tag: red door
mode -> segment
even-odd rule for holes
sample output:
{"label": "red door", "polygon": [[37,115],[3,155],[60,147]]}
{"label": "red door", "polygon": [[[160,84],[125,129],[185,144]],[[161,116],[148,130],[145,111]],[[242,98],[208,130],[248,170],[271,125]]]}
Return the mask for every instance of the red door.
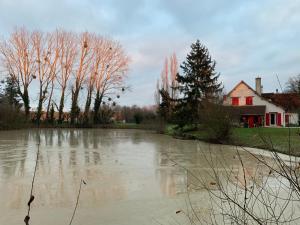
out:
{"label": "red door", "polygon": [[248,118],[248,122],[249,128],[253,128],[254,126],[254,117],[253,116],[249,116]]}

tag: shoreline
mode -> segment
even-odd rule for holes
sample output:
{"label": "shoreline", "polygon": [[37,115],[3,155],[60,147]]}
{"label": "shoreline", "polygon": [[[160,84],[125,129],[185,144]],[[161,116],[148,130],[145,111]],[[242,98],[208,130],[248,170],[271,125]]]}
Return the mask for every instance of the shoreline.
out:
{"label": "shoreline", "polygon": [[219,142],[211,140],[210,139],[197,136],[197,135],[186,132],[180,133],[175,133],[174,130],[168,131],[166,128],[164,132],[158,132],[157,125],[153,124],[125,124],[119,123],[117,124],[93,125],[81,126],[83,125],[73,125],[67,124],[59,125],[43,124],[39,127],[34,124],[30,124],[26,126],[15,128],[4,129],[0,129],[0,132],[17,130],[36,129],[40,128],[43,129],[121,129],[125,129],[144,130],[148,131],[150,130],[155,132],[158,134],[166,135],[176,139],[185,140],[196,140],[212,144],[228,145],[238,147],[241,149],[245,148],[254,149],[259,149],[270,153],[274,152],[282,154],[287,156],[300,157],[300,152],[296,153],[290,152],[290,155],[288,152],[278,148],[271,150],[266,146],[261,145],[259,146],[252,145],[252,146],[245,143],[244,144],[236,140],[232,139],[225,142]]}

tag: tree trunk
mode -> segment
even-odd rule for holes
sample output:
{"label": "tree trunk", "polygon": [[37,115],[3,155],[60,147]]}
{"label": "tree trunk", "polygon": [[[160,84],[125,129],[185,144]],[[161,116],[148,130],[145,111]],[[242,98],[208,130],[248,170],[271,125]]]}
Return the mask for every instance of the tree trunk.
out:
{"label": "tree trunk", "polygon": [[85,106],[84,117],[84,121],[87,122],[88,122],[88,120],[90,109],[92,95],[92,91],[91,87],[88,91],[87,98]]}
{"label": "tree trunk", "polygon": [[29,118],[30,112],[30,103],[28,91],[27,87],[24,87],[24,91],[22,94],[20,91],[20,95],[22,99],[24,104],[25,114],[27,119]]}
{"label": "tree trunk", "polygon": [[59,110],[58,123],[62,124],[60,123],[62,123],[64,118],[63,117],[64,102],[65,92],[65,88],[63,88],[62,91],[60,101],[59,109],[58,112]]}
{"label": "tree trunk", "polygon": [[43,96],[43,92],[42,85],[40,85],[39,101],[38,104],[37,112],[36,116],[36,120],[38,124],[40,123],[40,119],[42,114],[42,110]]}
{"label": "tree trunk", "polygon": [[46,120],[49,120],[50,107],[52,99],[53,91],[54,87],[53,80],[52,83],[50,95],[48,101],[47,109],[46,116]]}
{"label": "tree trunk", "polygon": [[101,95],[99,90],[97,90],[96,96],[94,104],[94,123],[98,123],[99,121],[99,110],[102,102],[103,94],[102,92]]}
{"label": "tree trunk", "polygon": [[79,89],[75,89],[75,90],[76,91],[72,92],[72,98],[71,113],[71,124],[75,124],[75,120],[78,116],[79,112],[79,108],[77,103],[79,94]]}

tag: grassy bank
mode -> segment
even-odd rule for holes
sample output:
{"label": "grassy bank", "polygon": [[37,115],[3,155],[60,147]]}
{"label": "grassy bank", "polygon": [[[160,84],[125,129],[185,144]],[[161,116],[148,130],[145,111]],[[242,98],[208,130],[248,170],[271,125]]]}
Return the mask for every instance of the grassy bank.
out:
{"label": "grassy bank", "polygon": [[[154,130],[158,129],[156,124],[144,123],[140,124],[132,123],[118,123],[104,124],[100,124],[96,125],[92,124],[85,125],[79,124],[72,125],[68,123],[59,124],[41,123],[39,128],[80,128],[109,129],[137,129],[150,130]],[[8,130],[21,129],[38,128],[38,125],[34,123],[28,123],[30,122],[26,123],[25,123],[7,126],[0,126],[0,130]]]}
{"label": "grassy bank", "polygon": [[264,148],[269,149],[271,145],[271,147],[280,152],[287,153],[291,150],[291,154],[300,155],[300,129],[298,128],[254,128],[250,129],[244,128],[234,128],[232,136],[234,143],[239,145],[253,147]]}
{"label": "grassy bank", "polygon": [[[229,144],[241,146],[258,148],[267,149],[273,149],[279,152],[285,153],[289,153],[300,156],[300,129],[298,128],[250,128],[234,128],[232,134],[232,138],[225,144]],[[168,127],[166,133],[179,137],[189,139],[195,139],[210,142],[210,138],[205,130],[191,131],[186,131],[179,135],[173,132],[172,127]],[[291,152],[288,152],[290,148]]]}

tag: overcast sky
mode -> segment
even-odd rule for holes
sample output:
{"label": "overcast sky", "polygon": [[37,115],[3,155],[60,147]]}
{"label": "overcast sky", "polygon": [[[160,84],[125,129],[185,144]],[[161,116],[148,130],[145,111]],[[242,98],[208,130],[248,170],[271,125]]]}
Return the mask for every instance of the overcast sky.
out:
{"label": "overcast sky", "polygon": [[120,103],[130,105],[134,104],[143,105],[154,104],[153,95],[156,81],[159,77],[165,57],[171,55],[174,51],[177,55],[180,64],[189,51],[190,45],[198,39],[207,46],[212,56],[217,62],[217,71],[221,74],[220,78],[224,83],[225,88],[228,92],[238,81],[243,80],[252,86],[254,85],[254,78],[258,75],[262,77],[264,91],[275,91],[276,87],[280,90],[276,75],[277,74],[283,86],[289,77],[300,73],[300,0],[178,0],[39,0],[0,0],[0,35],[5,38],[16,26],[25,26],[30,29],[38,29],[49,31],[59,28],[77,31],[90,31],[109,36],[121,42],[131,58],[128,83],[132,90],[125,95]]}

